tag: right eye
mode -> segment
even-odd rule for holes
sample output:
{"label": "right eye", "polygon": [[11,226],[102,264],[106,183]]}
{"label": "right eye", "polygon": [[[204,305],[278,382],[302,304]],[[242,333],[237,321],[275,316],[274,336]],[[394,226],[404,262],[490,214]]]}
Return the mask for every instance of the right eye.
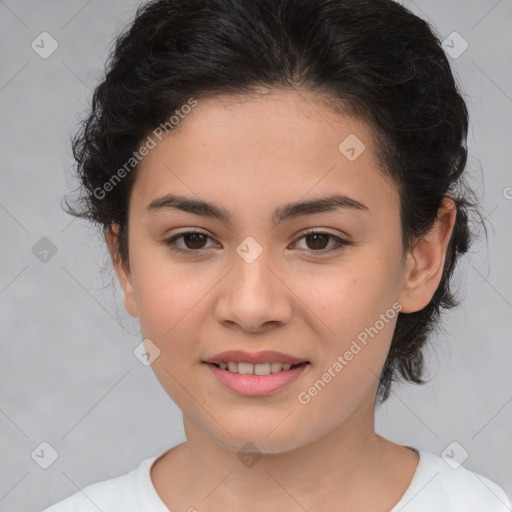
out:
{"label": "right eye", "polygon": [[[207,239],[210,238],[208,235],[200,231],[188,231],[179,233],[164,241],[165,245],[167,245],[172,250],[181,253],[189,253],[198,252],[205,249],[202,246]],[[193,247],[181,247],[175,242],[180,239],[183,238],[186,245],[190,245]]]}

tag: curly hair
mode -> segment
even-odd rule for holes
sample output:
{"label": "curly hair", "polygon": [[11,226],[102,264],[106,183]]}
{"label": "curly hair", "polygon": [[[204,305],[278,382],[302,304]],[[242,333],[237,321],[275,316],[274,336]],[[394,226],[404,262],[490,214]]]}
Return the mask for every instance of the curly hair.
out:
{"label": "curly hair", "polygon": [[191,99],[227,94],[248,94],[262,87],[310,90],[329,98],[329,105],[366,122],[372,131],[382,172],[391,178],[399,190],[403,251],[407,251],[432,228],[444,196],[453,199],[457,209],[456,221],[447,250],[442,277],[430,303],[418,312],[399,314],[387,358],[378,381],[377,399],[381,404],[388,398],[393,381],[405,380],[423,385],[424,361],[422,349],[439,323],[441,308],[448,309],[461,303],[449,286],[458,257],[467,252],[475,236],[470,229],[470,212],[475,212],[481,218],[474,192],[465,182],[467,151],[468,111],[437,35],[430,25],[393,0],[155,0],[139,6],[132,23],[117,38],[105,65],[105,76],[93,93],[91,109],[72,138],[73,155],[78,165],[78,210],[66,201],[66,213],[96,222],[106,240],[108,230],[118,229],[114,256],[129,269],[128,238],[128,204],[139,163],[119,174],[122,165],[131,160],[151,131],[162,124]]}

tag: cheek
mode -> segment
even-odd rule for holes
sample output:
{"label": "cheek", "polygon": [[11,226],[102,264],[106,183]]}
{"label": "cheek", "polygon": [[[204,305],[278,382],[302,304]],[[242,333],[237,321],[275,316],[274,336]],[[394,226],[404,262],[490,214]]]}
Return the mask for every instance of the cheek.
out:
{"label": "cheek", "polygon": [[291,286],[304,305],[308,307],[324,321],[327,327],[332,327],[332,331],[345,333],[364,328],[370,321],[374,322],[391,304],[387,304],[393,297],[393,287],[383,262],[375,259],[371,259],[371,264],[362,256],[318,272],[303,273],[294,277],[294,282]]}
{"label": "cheek", "polygon": [[310,299],[312,308],[321,320],[315,323],[314,329],[320,341],[319,360],[314,372],[304,387],[300,390],[303,394],[300,403],[307,416],[314,417],[329,409],[331,415],[329,419],[330,425],[335,425],[345,420],[366,397],[374,395],[380,374],[388,352],[398,312],[392,306],[392,300],[387,300],[388,294],[379,287],[383,283],[377,281],[375,274],[355,276],[351,275],[330,281],[323,289],[310,287]]}
{"label": "cheek", "polygon": [[172,268],[168,262],[157,262],[153,260],[150,265],[139,261],[137,280],[137,299],[139,307],[139,320],[142,338],[151,340],[159,349],[159,355],[152,363],[152,369],[162,386],[173,400],[181,407],[185,407],[190,398],[184,389],[189,389],[193,384],[190,380],[190,366],[201,359],[197,342],[200,323],[199,315],[204,315],[204,306],[200,299],[206,295],[213,285],[212,277],[197,278],[176,266]]}
{"label": "cheek", "polygon": [[[311,275],[295,283],[294,289],[304,305],[303,313],[311,322],[310,326],[320,340],[322,346],[318,352],[320,359],[319,372],[323,373],[337,361],[337,357],[346,355],[347,362],[343,369],[344,379],[352,383],[364,374],[365,378],[371,380],[376,377],[372,372],[378,375],[387,355],[398,313],[396,307],[393,284],[386,269],[386,259],[373,259],[373,265],[369,265],[362,257],[358,262],[345,265],[323,275]],[[337,379],[340,386],[343,379]]]}
{"label": "cheek", "polygon": [[189,316],[199,301],[214,285],[216,277],[206,273],[200,277],[185,264],[171,264],[164,250],[156,249],[152,251],[141,251],[134,259],[134,284],[139,313],[139,319],[144,336],[164,340],[168,337],[172,337],[173,332],[187,324]]}

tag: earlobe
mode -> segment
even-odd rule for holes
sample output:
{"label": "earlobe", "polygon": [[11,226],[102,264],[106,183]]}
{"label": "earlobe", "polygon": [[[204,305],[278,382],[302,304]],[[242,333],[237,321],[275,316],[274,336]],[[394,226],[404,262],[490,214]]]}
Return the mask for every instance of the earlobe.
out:
{"label": "earlobe", "polygon": [[120,284],[124,293],[124,305],[127,312],[134,317],[138,317],[138,309],[134,293],[131,273],[121,261],[116,249],[117,245],[117,239],[119,235],[119,226],[113,223],[106,232],[107,243],[113,266]]}
{"label": "earlobe", "polygon": [[438,216],[431,230],[422,238],[418,240],[412,251],[408,253],[403,278],[404,279],[399,301],[402,306],[401,312],[408,313],[419,311],[428,305],[438,287],[442,277],[446,257],[446,253],[456,220],[456,206],[453,200],[445,198],[438,212]]}

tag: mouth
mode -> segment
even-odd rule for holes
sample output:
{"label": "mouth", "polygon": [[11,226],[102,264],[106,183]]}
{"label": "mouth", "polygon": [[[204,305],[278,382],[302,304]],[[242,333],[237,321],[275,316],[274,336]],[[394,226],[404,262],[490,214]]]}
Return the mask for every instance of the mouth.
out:
{"label": "mouth", "polygon": [[220,362],[206,362],[204,363],[212,365],[217,368],[234,374],[262,376],[289,371],[299,367],[311,364],[309,361],[305,361],[298,363],[266,362],[253,364],[255,363],[236,361],[222,361]]}
{"label": "mouth", "polygon": [[211,375],[224,387],[237,394],[247,396],[265,396],[275,393],[288,386],[302,375],[309,373],[310,361],[285,353],[268,350],[252,353],[240,350],[231,350],[217,354],[201,362],[210,370]]}
{"label": "mouth", "polygon": [[204,366],[208,368],[215,381],[225,388],[238,395],[256,397],[262,397],[271,395],[289,386],[303,375],[309,373],[310,361],[289,362],[267,361],[257,363],[229,360],[221,361],[203,361]]}

